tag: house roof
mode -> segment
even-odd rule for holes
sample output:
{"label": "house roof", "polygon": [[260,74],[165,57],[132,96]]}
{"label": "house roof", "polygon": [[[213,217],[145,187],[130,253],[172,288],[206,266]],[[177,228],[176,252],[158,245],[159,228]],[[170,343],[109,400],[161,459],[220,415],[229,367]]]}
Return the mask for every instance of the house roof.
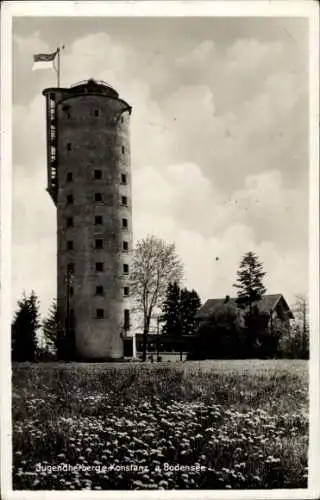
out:
{"label": "house roof", "polygon": [[[273,311],[280,301],[282,301],[285,308],[289,313],[289,317],[292,318],[294,317],[289,307],[282,294],[271,294],[269,295],[264,295],[260,300],[256,302],[260,311],[263,313],[269,314]],[[236,298],[228,298],[224,298],[214,299],[208,299],[200,309],[196,316],[199,319],[205,319],[216,311],[216,309],[227,304],[233,307],[237,307]]]}

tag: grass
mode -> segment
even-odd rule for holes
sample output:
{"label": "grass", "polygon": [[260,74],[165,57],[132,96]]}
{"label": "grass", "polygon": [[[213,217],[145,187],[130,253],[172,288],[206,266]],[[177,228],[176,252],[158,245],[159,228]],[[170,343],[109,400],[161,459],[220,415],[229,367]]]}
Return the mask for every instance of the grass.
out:
{"label": "grass", "polygon": [[[304,361],[261,361],[257,360],[239,361],[222,361],[150,364],[143,365],[137,364],[16,364],[13,368],[13,489],[154,489],[307,488],[308,412],[308,363]],[[60,465],[61,471],[53,470],[53,465]]]}

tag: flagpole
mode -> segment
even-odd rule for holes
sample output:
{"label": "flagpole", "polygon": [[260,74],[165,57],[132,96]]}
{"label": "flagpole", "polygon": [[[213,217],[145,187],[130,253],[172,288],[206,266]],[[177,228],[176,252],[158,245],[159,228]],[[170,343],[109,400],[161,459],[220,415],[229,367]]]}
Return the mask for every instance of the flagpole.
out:
{"label": "flagpole", "polygon": [[60,47],[58,47],[57,50],[57,86],[59,89],[60,85]]}
{"label": "flagpole", "polygon": [[61,66],[60,57],[61,49],[63,49],[65,48],[64,44],[62,47],[58,47],[57,50],[57,83],[57,87],[60,88],[60,76]]}

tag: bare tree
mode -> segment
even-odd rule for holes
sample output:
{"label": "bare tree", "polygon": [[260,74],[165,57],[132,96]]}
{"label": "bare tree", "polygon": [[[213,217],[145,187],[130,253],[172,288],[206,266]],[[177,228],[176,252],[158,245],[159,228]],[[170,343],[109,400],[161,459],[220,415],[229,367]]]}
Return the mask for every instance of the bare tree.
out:
{"label": "bare tree", "polygon": [[132,296],[134,297],[136,305],[136,309],[142,313],[143,317],[143,361],[146,361],[147,343],[147,339],[150,327],[150,323],[154,310],[161,307],[165,298],[169,283],[175,281],[179,283],[183,276],[183,266],[179,258],[176,253],[175,245],[166,242],[154,236],[148,236],[137,243],[134,253],[130,276]]}
{"label": "bare tree", "polygon": [[279,351],[282,357],[301,359],[309,359],[309,332],[310,334],[309,320],[308,301],[305,296],[301,295],[302,296],[296,296],[296,300],[291,309],[294,315],[294,318],[291,323],[289,330],[285,329],[281,335],[279,347]]}
{"label": "bare tree", "polygon": [[301,344],[301,353],[302,357],[308,356],[309,348],[309,315],[308,302],[306,296],[297,296],[295,306],[294,304],[293,310],[295,318],[294,325],[296,331],[300,333]]}

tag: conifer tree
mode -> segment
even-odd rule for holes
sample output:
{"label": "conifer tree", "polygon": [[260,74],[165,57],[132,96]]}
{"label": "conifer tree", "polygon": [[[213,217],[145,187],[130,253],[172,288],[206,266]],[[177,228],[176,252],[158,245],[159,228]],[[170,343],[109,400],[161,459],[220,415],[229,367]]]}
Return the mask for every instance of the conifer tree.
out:
{"label": "conifer tree", "polygon": [[244,307],[249,307],[250,312],[251,311],[253,303],[260,300],[262,298],[266,291],[262,281],[266,274],[263,270],[263,265],[258,258],[253,252],[248,252],[243,257],[241,261],[239,270],[237,272],[237,282],[233,286],[238,289],[237,298],[238,305]]}
{"label": "conifer tree", "polygon": [[195,317],[197,313],[201,306],[201,301],[199,296],[195,290],[190,291],[185,288],[181,290],[180,297],[180,314],[182,325],[182,335],[191,335],[196,333],[198,327],[198,323]]}
{"label": "conifer tree", "polygon": [[37,344],[37,332],[40,326],[39,299],[33,290],[28,298],[24,292],[21,300],[18,301],[18,310],[16,311],[12,326],[12,360],[21,362],[26,361],[34,361],[36,356]]}
{"label": "conifer tree", "polygon": [[162,331],[164,335],[175,337],[180,337],[182,333],[182,327],[180,313],[180,289],[178,283],[174,282],[175,283],[169,283],[167,290],[166,296],[163,307],[163,313],[162,317],[163,327]]}
{"label": "conifer tree", "polygon": [[56,300],[54,300],[49,311],[48,316],[44,320],[42,324],[42,329],[45,340],[47,346],[50,351],[57,351],[58,345],[58,321],[57,308],[57,304]]}

